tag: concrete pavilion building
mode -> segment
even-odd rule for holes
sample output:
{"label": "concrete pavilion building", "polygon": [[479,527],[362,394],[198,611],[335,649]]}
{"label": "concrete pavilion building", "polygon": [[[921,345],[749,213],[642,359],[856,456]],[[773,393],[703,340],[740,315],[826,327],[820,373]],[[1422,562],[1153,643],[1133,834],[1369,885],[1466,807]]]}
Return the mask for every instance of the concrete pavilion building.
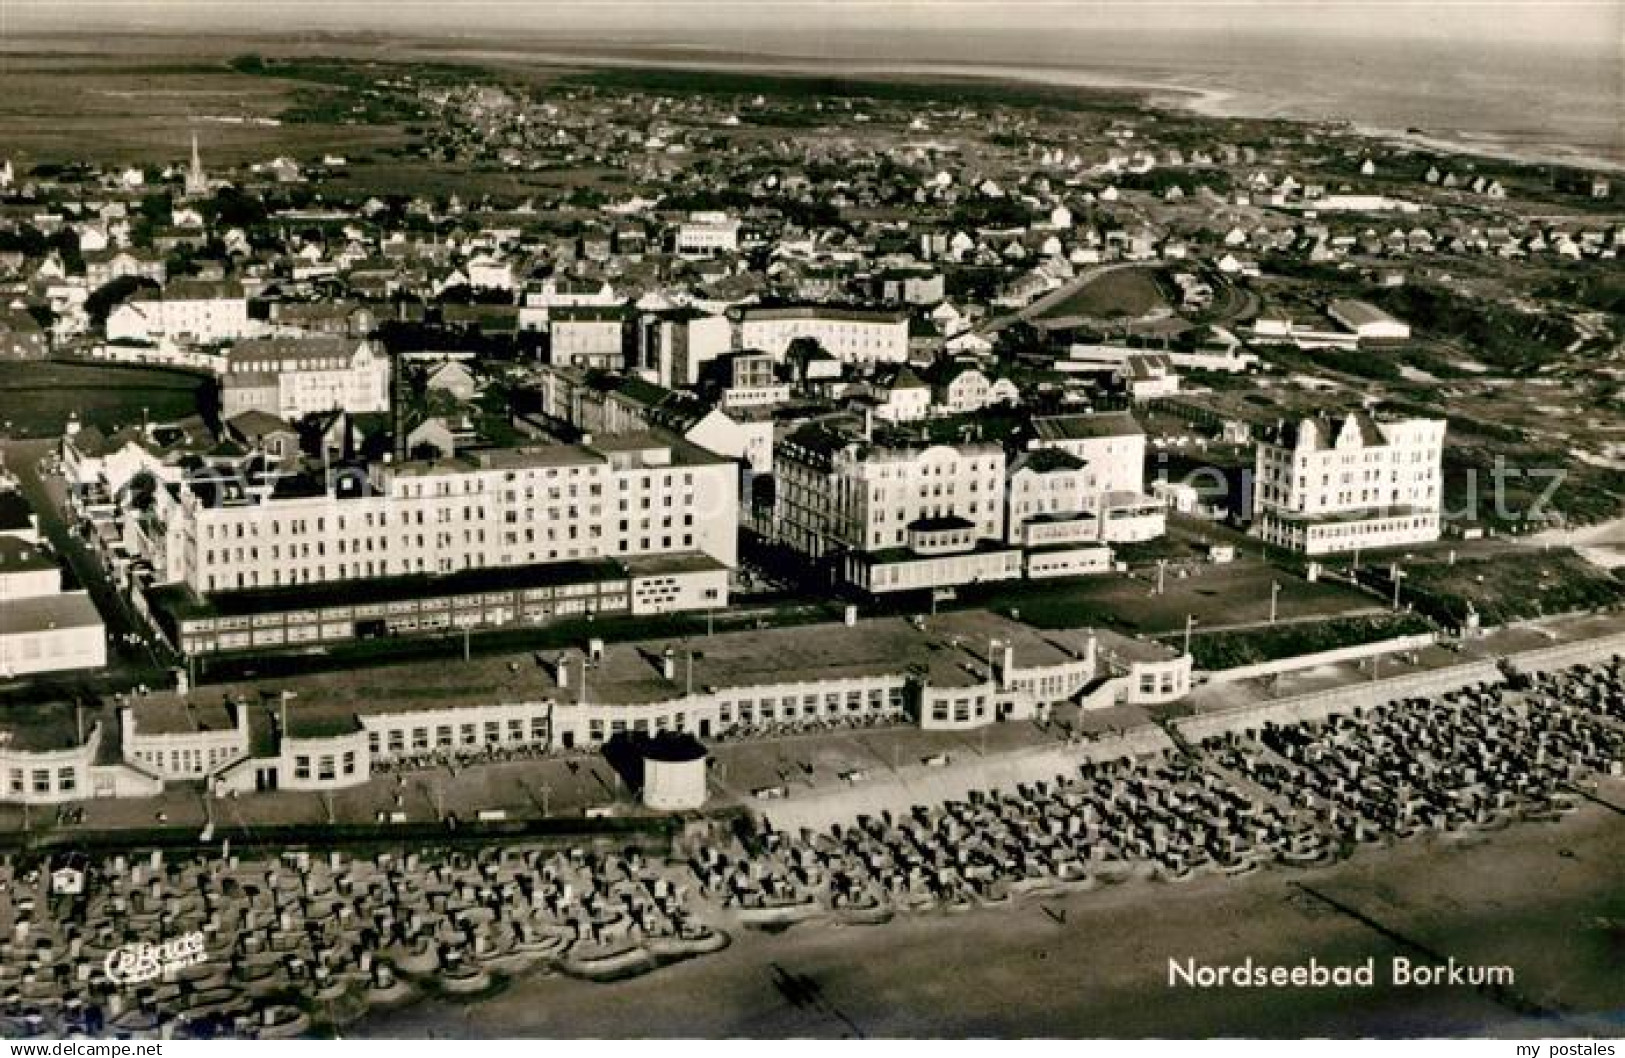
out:
{"label": "concrete pavilion building", "polygon": [[[1042,717],[1063,701],[1088,709],[1165,703],[1181,699],[1190,689],[1191,658],[1157,643],[1097,629],[1039,630],[989,612],[967,611],[914,621],[891,617],[837,625],[723,633],[708,637],[607,644],[592,640],[581,649],[397,665],[361,672],[335,671],[154,693],[78,713],[66,706],[16,724],[1,718],[0,803],[56,803],[105,797],[150,797],[172,783],[200,783],[213,796],[273,790],[334,791],[364,785],[378,765],[515,751],[598,750],[620,737],[633,743],[679,733],[696,739],[879,721],[954,732]],[[704,764],[686,755],[657,763],[653,796],[664,810],[686,810],[701,796]]]}

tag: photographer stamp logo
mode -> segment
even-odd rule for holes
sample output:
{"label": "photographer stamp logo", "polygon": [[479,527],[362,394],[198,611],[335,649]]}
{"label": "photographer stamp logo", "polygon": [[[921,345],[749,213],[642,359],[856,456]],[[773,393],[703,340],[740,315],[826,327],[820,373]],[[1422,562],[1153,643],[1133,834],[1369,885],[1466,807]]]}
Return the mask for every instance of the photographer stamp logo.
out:
{"label": "photographer stamp logo", "polygon": [[168,979],[182,969],[208,961],[203,934],[198,931],[168,939],[157,945],[145,942],[127,944],[108,953],[103,964],[104,972],[113,984],[134,985],[161,978]]}

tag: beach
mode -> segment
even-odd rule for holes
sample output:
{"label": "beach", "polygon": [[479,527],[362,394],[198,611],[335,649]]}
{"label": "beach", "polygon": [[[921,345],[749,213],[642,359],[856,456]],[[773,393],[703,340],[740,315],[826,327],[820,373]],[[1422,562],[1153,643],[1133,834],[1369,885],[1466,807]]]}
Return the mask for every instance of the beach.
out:
{"label": "beach", "polygon": [[[1556,164],[1625,173],[1625,127],[1618,119],[1618,81],[1590,55],[1566,63],[1559,57],[1511,51],[1491,66],[1475,65],[1451,50],[1393,46],[1354,55],[1342,49],[1270,40],[1236,40],[1219,50],[1171,37],[1148,41],[1089,35],[1064,27],[1035,40],[1029,33],[979,40],[972,52],[947,39],[885,35],[851,38],[836,32],[790,41],[757,34],[736,51],[634,40],[560,41],[543,37],[495,44],[469,37],[411,50],[439,58],[574,69],[641,68],[879,80],[976,80],[1123,93],[1157,109],[1188,111],[1205,117],[1346,123],[1360,135],[1406,148],[1533,164]],[[1408,87],[1425,69],[1426,91]]]}
{"label": "beach", "polygon": [[[1519,825],[1487,837],[1426,839],[1368,851],[1321,870],[1273,869],[1240,879],[1206,877],[1183,883],[1129,882],[1094,892],[1022,898],[1004,908],[906,915],[880,926],[833,926],[814,921],[775,934],[732,928],[729,949],[609,985],[558,976],[517,979],[498,995],[466,1005],[437,1000],[370,1016],[345,1031],[366,1037],[908,1037],[1511,1036],[1618,1035],[1625,1026],[1625,811],[1589,803],[1560,823]],[[1404,941],[1467,963],[1506,964],[1516,972],[1516,984],[1498,996],[1462,986],[1394,988],[1381,973],[1373,989],[1170,988],[1169,959],[1217,964],[1251,958],[1258,963],[1348,963],[1372,957],[1381,968],[1395,955],[1421,959]],[[1625,803],[1625,782],[1605,783],[1602,797]],[[1299,888],[1303,886],[1365,916],[1358,919]]]}

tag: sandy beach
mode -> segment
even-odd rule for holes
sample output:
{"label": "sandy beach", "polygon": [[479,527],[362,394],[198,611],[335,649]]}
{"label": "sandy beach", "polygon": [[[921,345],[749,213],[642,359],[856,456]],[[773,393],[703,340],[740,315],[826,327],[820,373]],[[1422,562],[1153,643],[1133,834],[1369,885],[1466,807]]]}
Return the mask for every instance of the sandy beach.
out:
{"label": "sandy beach", "polygon": [[[609,985],[559,977],[520,979],[499,995],[467,1005],[435,1001],[371,1017],[347,1032],[368,1037],[734,1037],[949,1036],[1064,1037],[1618,1035],[1625,1021],[1625,813],[1590,803],[1561,823],[1521,825],[1482,839],[1433,839],[1362,852],[1351,860],[1315,871],[1272,870],[1242,879],[1205,878],[1184,884],[1130,883],[1090,893],[1020,899],[1008,908],[905,916],[881,926],[798,925],[779,935],[736,929],[726,951]],[[1217,964],[1249,957],[1260,963],[1346,963],[1374,957],[1380,973],[1372,989],[1188,989],[1168,986],[1169,958]],[[1494,996],[1467,987],[1395,988],[1386,971],[1394,954],[1421,958],[1406,940],[1463,962],[1510,965],[1517,981],[1507,994]],[[1367,917],[1362,921],[1303,891],[1301,884]],[[1625,783],[1613,781],[1601,793],[1616,804],[1625,800]]]}
{"label": "sandy beach", "polygon": [[[1109,71],[1041,64],[1016,65],[987,62],[845,59],[787,54],[719,52],[707,49],[612,47],[586,47],[579,51],[546,48],[528,49],[456,45],[430,52],[439,58],[573,68],[665,69],[750,74],[835,77],[876,80],[974,80],[1096,90],[1136,96],[1151,108],[1187,111],[1204,117],[1318,122],[1337,119],[1334,114],[1283,102],[1266,94],[1217,83],[1212,76],[1135,77]],[[1543,143],[1517,142],[1494,134],[1436,129],[1417,132],[1360,124],[1354,129],[1361,135],[1398,146],[1528,164],[1556,164],[1625,173],[1625,161],[1558,142]]]}

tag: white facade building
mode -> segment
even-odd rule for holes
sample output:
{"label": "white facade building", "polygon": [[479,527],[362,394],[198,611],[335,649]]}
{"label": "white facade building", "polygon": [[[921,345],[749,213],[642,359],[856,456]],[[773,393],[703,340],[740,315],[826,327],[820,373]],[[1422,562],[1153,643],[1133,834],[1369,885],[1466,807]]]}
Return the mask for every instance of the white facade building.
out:
{"label": "white facade building", "polygon": [[776,449],[775,534],[779,541],[815,561],[831,561],[842,579],[872,592],[912,590],[1021,576],[1021,551],[1004,546],[1004,451],[997,445],[935,445],[923,448],[888,447],[850,439],[813,425],[788,436]]}
{"label": "white facade building", "polygon": [[674,241],[675,252],[682,257],[707,257],[734,253],[738,251],[741,222],[723,212],[695,212],[677,228]]}
{"label": "white facade building", "polygon": [[735,464],[678,438],[646,433],[600,439],[592,445],[489,450],[451,459],[374,465],[364,479],[337,475],[306,488],[280,487],[270,494],[230,482],[188,481],[165,513],[162,555],[153,555],[159,582],[182,582],[201,593],[577,561],[702,553],[728,567],[735,565],[738,488]]}
{"label": "white facade building", "polygon": [[196,344],[213,344],[252,336],[260,331],[261,325],[249,318],[247,299],[240,284],[179,280],[167,285],[161,293],[139,293],[129,301],[115,308],[108,316],[106,327],[108,340],[156,341],[163,338]]}
{"label": "white facade building", "polygon": [[1104,412],[1041,417],[1033,419],[1034,438],[1029,447],[1041,451],[1047,449],[1066,453],[1086,465],[1091,493],[1084,506],[1099,518],[1099,540],[1104,543],[1141,541],[1161,536],[1166,530],[1166,510],[1163,501],[1145,493],[1146,437],[1134,417],[1127,412]]}
{"label": "white facade building", "polygon": [[763,350],[782,362],[792,342],[799,338],[815,339],[825,351],[843,363],[863,365],[906,362],[909,357],[909,326],[907,312],[848,309],[817,305],[781,308],[753,308],[745,310],[741,319],[740,340],[742,348]]}
{"label": "white facade building", "polygon": [[1253,533],[1271,543],[1313,555],[1407,545],[1439,538],[1442,501],[1442,455],[1447,422],[1441,419],[1382,420],[1358,411],[1339,421],[1324,416],[1283,425],[1259,442],[1256,454]]}
{"label": "white facade building", "polygon": [[390,410],[390,362],[386,353],[372,341],[335,338],[253,339],[237,342],[227,353],[221,394],[223,418],[229,419],[245,411],[256,410],[293,421],[307,414],[336,410],[358,413],[382,412]]}

